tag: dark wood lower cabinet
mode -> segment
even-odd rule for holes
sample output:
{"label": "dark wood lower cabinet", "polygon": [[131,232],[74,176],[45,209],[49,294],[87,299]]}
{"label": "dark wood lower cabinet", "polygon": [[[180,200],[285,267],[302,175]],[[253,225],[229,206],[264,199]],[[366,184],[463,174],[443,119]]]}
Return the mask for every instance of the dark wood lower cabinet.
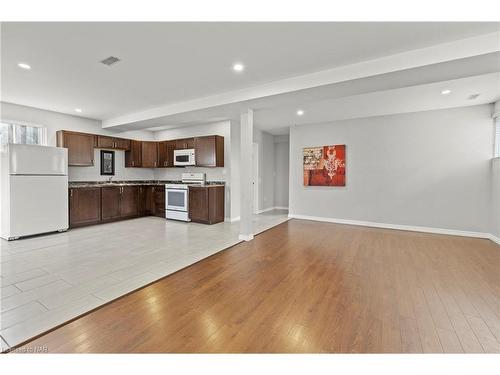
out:
{"label": "dark wood lower cabinet", "polygon": [[121,186],[120,209],[120,216],[123,218],[131,217],[135,217],[139,215],[139,191],[138,186]]}
{"label": "dark wood lower cabinet", "polygon": [[139,216],[146,216],[154,214],[154,196],[153,198],[154,190],[154,186],[139,186]]}
{"label": "dark wood lower cabinet", "polygon": [[154,186],[153,191],[153,200],[154,210],[153,215],[156,216],[165,218],[166,217],[165,212],[165,186]]}
{"label": "dark wood lower cabinet", "polygon": [[75,227],[99,223],[101,220],[101,188],[88,187],[90,188],[69,188],[69,223],[70,227]]}
{"label": "dark wood lower cabinet", "polygon": [[209,224],[212,224],[224,221],[224,206],[225,208],[224,199],[224,186],[218,186],[189,187],[189,216],[191,221]]}
{"label": "dark wood lower cabinet", "polygon": [[165,217],[165,186],[143,185],[138,186],[132,185],[130,186],[77,187],[79,188],[69,188],[69,206],[70,228],[76,227],[137,217],[153,215],[161,217]]}
{"label": "dark wood lower cabinet", "polygon": [[[133,186],[113,186],[69,188],[69,207],[70,227],[75,227],[136,217],[152,215],[165,218],[165,185],[143,185]],[[220,185],[189,187],[189,217],[194,222],[212,224],[224,221],[225,199],[224,186]]]}
{"label": "dark wood lower cabinet", "polygon": [[103,221],[109,220],[116,219],[121,217],[120,206],[121,187],[102,187],[101,194],[101,200],[102,214],[101,216]]}

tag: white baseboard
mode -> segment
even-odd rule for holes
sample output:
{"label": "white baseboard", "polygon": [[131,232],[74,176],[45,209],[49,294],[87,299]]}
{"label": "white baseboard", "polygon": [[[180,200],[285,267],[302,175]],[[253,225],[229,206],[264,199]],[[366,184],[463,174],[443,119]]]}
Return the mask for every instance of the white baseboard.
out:
{"label": "white baseboard", "polygon": [[225,218],[225,222],[236,222],[240,220],[240,216],[232,218]]}
{"label": "white baseboard", "polygon": [[271,211],[276,209],[277,210],[288,210],[288,207],[277,206],[273,206],[275,207],[272,207],[260,210],[257,211],[257,214],[261,214],[262,213]]}
{"label": "white baseboard", "polygon": [[482,232],[477,232],[456,230],[439,228],[426,227],[392,224],[363,221],[342,219],[311,216],[295,214],[288,214],[289,218],[317,221],[351,225],[373,227],[378,228],[411,231],[429,233],[440,234],[489,239],[500,244],[499,239],[491,234]]}
{"label": "white baseboard", "polygon": [[254,239],[254,235],[243,235],[241,234],[238,236],[239,240],[246,241],[250,241]]}
{"label": "white baseboard", "polygon": [[492,234],[491,233],[489,239],[496,243],[500,245],[500,237],[498,237]]}

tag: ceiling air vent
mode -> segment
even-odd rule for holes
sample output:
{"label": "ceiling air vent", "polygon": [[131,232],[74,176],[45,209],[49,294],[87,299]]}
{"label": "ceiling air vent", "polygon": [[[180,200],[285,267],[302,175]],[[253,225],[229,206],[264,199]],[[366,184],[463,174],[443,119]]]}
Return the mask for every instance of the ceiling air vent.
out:
{"label": "ceiling air vent", "polygon": [[105,65],[110,66],[120,61],[120,59],[116,57],[112,56],[109,57],[101,61],[100,62]]}

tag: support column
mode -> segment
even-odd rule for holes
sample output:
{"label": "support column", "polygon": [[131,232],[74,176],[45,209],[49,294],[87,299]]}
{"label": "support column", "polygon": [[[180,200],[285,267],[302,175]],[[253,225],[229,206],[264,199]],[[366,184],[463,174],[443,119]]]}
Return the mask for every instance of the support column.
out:
{"label": "support column", "polygon": [[253,137],[253,109],[249,109],[242,113],[241,112],[240,125],[240,209],[240,231],[239,238],[240,240],[249,241],[253,239],[252,210],[252,204],[253,184],[252,171]]}

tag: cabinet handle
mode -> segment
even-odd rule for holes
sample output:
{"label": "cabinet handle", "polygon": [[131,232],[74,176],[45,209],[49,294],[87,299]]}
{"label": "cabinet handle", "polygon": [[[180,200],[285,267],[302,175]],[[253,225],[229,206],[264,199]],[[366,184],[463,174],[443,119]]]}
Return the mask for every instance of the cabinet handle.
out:
{"label": "cabinet handle", "polygon": [[134,166],[134,161],[132,161],[132,166]]}
{"label": "cabinet handle", "polygon": [[116,142],[113,142],[113,148],[116,148]]}
{"label": "cabinet handle", "polygon": [[73,189],[70,189],[70,197],[73,197]]}

